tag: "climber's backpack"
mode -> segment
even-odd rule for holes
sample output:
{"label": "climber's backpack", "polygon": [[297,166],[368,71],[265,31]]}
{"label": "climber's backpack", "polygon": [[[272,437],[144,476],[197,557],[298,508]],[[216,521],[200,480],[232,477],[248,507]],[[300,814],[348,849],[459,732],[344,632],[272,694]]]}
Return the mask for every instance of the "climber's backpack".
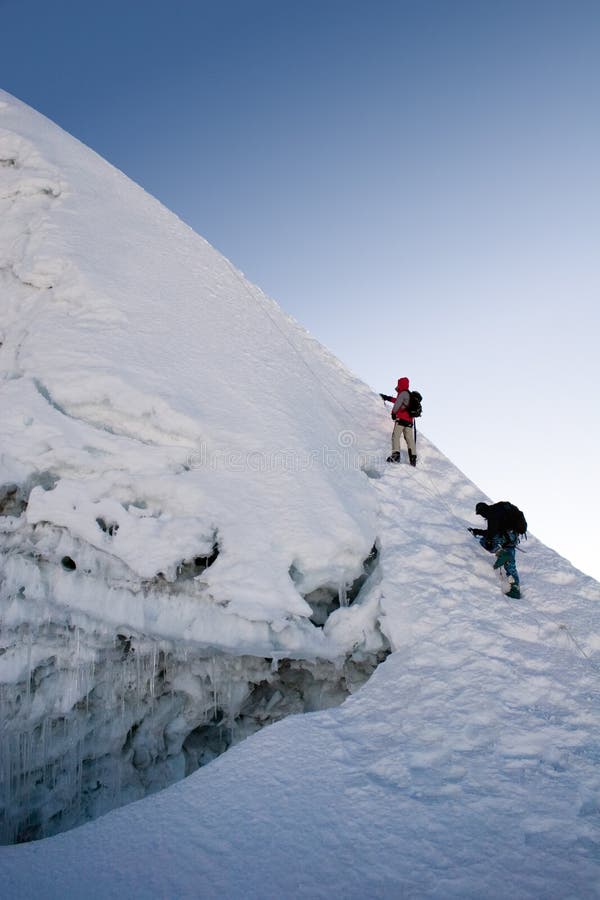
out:
{"label": "climber's backpack", "polygon": [[526,535],[527,529],[527,522],[523,513],[520,509],[513,504],[507,501],[502,501],[494,505],[499,509],[503,529],[507,531],[512,531],[519,535]]}
{"label": "climber's backpack", "polygon": [[413,419],[422,416],[422,395],[417,391],[409,391],[409,402],[407,408],[408,413]]}

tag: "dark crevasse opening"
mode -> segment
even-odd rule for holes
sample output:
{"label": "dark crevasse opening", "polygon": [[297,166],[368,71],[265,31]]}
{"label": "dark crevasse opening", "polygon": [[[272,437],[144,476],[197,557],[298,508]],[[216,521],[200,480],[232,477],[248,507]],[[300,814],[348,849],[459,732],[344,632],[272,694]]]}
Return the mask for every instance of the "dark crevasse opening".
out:
{"label": "dark crevasse opening", "polygon": [[32,476],[22,484],[12,483],[6,483],[0,484],[0,516],[18,518],[27,508],[29,495],[33,487],[40,486],[45,490],[51,490],[59,479],[51,473],[42,471]]}
{"label": "dark crevasse opening", "polygon": [[[248,736],[292,713],[310,712],[336,706],[364,683],[389,652],[388,641],[378,629],[367,651],[357,646],[343,659],[333,661],[292,659],[220,653],[151,638],[125,627],[115,629],[85,616],[74,623],[65,611],[56,622],[47,610],[39,621],[35,619],[37,603],[18,582],[11,592],[2,594],[3,609],[17,604],[22,614],[19,622],[0,631],[0,843],[24,842],[56,834],[165,787],[195,771]],[[28,531],[27,554],[49,586],[55,566],[76,590],[108,590],[103,577],[105,559],[97,560],[97,551],[72,539],[63,530],[42,524]],[[358,603],[377,574],[378,551],[375,545],[354,582],[333,587],[328,585],[306,597],[313,609],[312,625],[322,626],[335,609]],[[164,584],[158,576],[151,580],[151,589],[164,591],[164,599],[201,588],[193,580],[215,562],[220,550],[216,532],[199,554],[181,562]],[[32,483],[22,487],[4,485],[4,514],[19,516],[26,505]],[[118,523],[98,515],[96,525],[109,542],[118,538]],[[6,559],[20,549],[9,531],[5,538]],[[50,490],[54,479],[41,475],[35,482]]]}
{"label": "dark crevasse opening", "polygon": [[196,770],[259,729],[293,713],[309,712],[335,706],[363,684],[390,650],[382,634],[377,651],[355,651],[339,662],[209,654],[167,642],[153,641],[125,630],[109,634],[99,626],[96,630],[46,622],[35,627],[24,625],[3,635],[0,658],[14,679],[0,684],[0,715],[4,726],[0,762],[0,843],[24,842],[56,834],[165,787]]}
{"label": "dark crevasse opening", "polygon": [[[327,584],[303,596],[312,609],[311,622],[320,627],[324,626],[331,613],[338,609],[350,606],[357,600],[367,581],[374,573],[377,567],[379,552],[376,544],[374,544],[369,554],[363,562],[362,567],[363,571],[354,581],[337,585]],[[291,570],[290,575],[294,581],[297,577],[297,573]]]}

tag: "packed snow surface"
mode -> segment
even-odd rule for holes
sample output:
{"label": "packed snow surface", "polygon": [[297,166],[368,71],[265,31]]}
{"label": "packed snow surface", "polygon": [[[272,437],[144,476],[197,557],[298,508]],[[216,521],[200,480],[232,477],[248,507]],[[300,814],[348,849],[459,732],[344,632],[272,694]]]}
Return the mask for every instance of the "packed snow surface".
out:
{"label": "packed snow surface", "polygon": [[[35,803],[45,822],[73,805],[73,789],[90,792],[90,765],[98,788],[124,780],[121,802],[162,786],[212,758],[221,715],[251,736],[177,784],[65,833],[0,851],[3,897],[439,897],[591,898],[600,896],[600,586],[531,536],[517,555],[524,598],[509,602],[485,552],[466,530],[481,492],[420,434],[417,467],[385,465],[391,423],[381,401],[204,241],[107,163],[9,95],[0,94],[0,503],[2,652],[0,656],[4,803]],[[287,711],[321,710],[288,717],[257,733],[249,719],[266,721],[279,704]],[[50,759],[38,781],[22,787],[42,750]],[[92,760],[97,742],[115,751]],[[150,758],[162,769],[149,777]]]}

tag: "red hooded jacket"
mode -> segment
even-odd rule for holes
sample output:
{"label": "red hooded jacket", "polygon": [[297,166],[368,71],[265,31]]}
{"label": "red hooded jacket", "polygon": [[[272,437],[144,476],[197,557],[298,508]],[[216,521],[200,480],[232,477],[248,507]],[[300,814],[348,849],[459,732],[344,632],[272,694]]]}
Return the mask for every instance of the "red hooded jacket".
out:
{"label": "red hooded jacket", "polygon": [[401,424],[411,426],[413,423],[413,419],[409,414],[407,408],[410,401],[409,384],[409,379],[405,377],[398,379],[397,388],[397,396],[392,411],[392,417]]}

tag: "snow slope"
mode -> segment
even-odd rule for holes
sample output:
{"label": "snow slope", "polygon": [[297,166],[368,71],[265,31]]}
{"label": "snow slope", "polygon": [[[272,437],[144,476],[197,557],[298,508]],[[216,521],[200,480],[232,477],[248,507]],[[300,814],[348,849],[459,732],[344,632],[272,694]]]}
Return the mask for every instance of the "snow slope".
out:
{"label": "snow slope", "polygon": [[[238,724],[251,694],[265,722],[272,707],[321,710],[274,723],[168,789],[52,838],[0,849],[4,897],[326,897],[600,897],[600,804],[599,735],[600,586],[532,537],[518,556],[524,599],[508,602],[487,555],[466,531],[482,493],[420,434],[418,468],[385,466],[390,422],[380,400],[200,238],[108,164],[12,97],[0,93],[0,300],[3,310],[0,356],[1,616],[0,694],[5,805],[35,801],[50,823],[53,803],[72,804],[96,744],[112,745],[123,766],[108,773],[109,753],[96,760],[93,778],[122,785],[121,803],[184,775],[201,737],[217,707]],[[16,790],[37,752],[47,754],[43,785]],[[345,593],[360,575],[375,543],[379,551],[371,574],[349,606]],[[365,676],[390,648],[393,652],[358,691]],[[150,755],[161,772],[147,777]]]}
{"label": "snow slope", "polygon": [[[0,297],[3,313],[0,343],[0,546],[3,556],[0,596],[3,636],[0,680],[7,687],[0,699],[8,733],[0,763],[0,832],[3,840],[45,835],[169,783],[263,722],[288,710],[338,703],[352,681],[364,679],[387,648],[374,602],[336,617],[328,615],[363,577],[376,540],[376,501],[366,472],[382,445],[381,401],[208,244],[122,174],[32,110],[5,94],[0,97]],[[293,660],[306,660],[303,674],[290,676]],[[307,685],[289,684],[299,679],[317,682],[306,701]],[[231,735],[215,735],[223,718]]]}
{"label": "snow slope", "polygon": [[[3,308],[2,385],[3,478],[29,478],[42,464],[61,479],[56,491],[35,490],[28,509],[28,521],[53,523],[126,565],[130,578],[148,579],[161,572],[172,581],[180,561],[211,548],[217,531],[222,555],[206,579],[213,600],[248,621],[270,621],[285,629],[286,619],[309,612],[288,574],[293,563],[303,590],[357,574],[373,543],[375,509],[367,480],[355,462],[356,451],[372,452],[380,402],[210,246],[129,180],[43,118],[5,95],[0,120],[1,196],[0,265]],[[120,527],[109,544],[94,522],[98,514],[114,519]],[[320,465],[323,452],[350,451],[350,465]],[[214,642],[227,639],[215,628]],[[144,503],[147,513],[131,512]],[[293,626],[290,640],[300,640]]]}
{"label": "snow slope", "polygon": [[600,895],[600,812],[598,652],[598,585],[532,538],[518,558],[526,596],[521,602],[504,600],[486,554],[461,527],[479,493],[437,450],[425,445],[422,469],[389,470],[375,486],[380,506],[382,582],[375,588],[395,651],[357,694],[335,710],[287,718],[254,736],[170,789],[58,837],[0,851],[6,896],[114,898],[129,894],[135,897],[432,897],[592,898]]}

